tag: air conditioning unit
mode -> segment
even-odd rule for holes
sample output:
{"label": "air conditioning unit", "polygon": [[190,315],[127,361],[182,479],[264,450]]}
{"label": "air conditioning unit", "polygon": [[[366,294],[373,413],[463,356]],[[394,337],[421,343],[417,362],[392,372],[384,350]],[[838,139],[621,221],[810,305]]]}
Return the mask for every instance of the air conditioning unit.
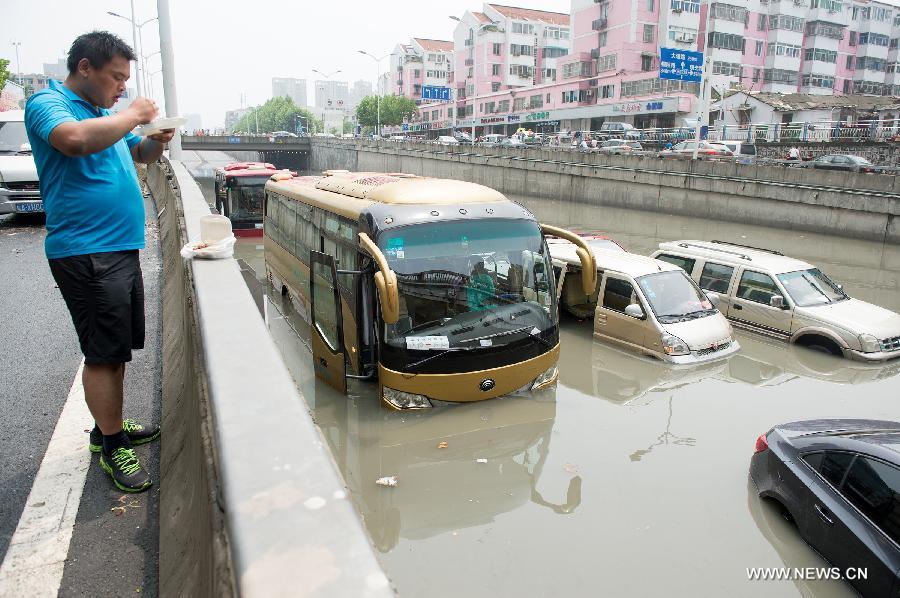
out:
{"label": "air conditioning unit", "polygon": [[674,8],[673,7],[672,12],[678,14],[682,13],[682,9],[680,8]]}
{"label": "air conditioning unit", "polygon": [[696,41],[696,34],[686,33],[677,36],[675,41],[685,43],[692,43]]}

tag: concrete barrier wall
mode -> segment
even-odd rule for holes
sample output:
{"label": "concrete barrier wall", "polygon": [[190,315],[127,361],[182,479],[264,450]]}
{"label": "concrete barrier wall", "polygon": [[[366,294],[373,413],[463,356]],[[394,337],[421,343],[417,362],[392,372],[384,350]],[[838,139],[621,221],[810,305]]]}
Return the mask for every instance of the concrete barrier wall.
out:
{"label": "concrete barrier wall", "polygon": [[502,148],[449,147],[431,144],[312,139],[312,170],[335,168],[363,171],[407,172],[421,175],[460,179],[487,185],[509,195],[519,195],[691,216],[900,243],[900,185],[894,176],[844,173],[706,161],[665,160],[644,156],[611,156],[546,149],[530,150],[509,150]]}
{"label": "concrete barrier wall", "polygon": [[278,352],[233,259],[185,262],[178,253],[184,242],[200,240],[199,219],[210,211],[199,188],[181,164],[165,162],[149,167],[148,181],[159,208],[164,263],[163,348],[163,424],[166,433],[162,445],[160,519],[160,592],[162,596],[209,597],[245,596],[249,598],[279,596],[386,597],[394,594],[375,558],[373,547],[351,503],[336,466]]}

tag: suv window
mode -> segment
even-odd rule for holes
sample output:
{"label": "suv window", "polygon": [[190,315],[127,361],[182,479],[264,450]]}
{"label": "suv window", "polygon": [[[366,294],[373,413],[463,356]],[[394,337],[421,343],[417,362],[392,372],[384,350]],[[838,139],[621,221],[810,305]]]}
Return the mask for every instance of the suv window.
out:
{"label": "suv window", "polygon": [[692,258],[685,257],[668,254],[661,254],[655,257],[658,259],[667,262],[682,268],[689,275],[692,273],[696,260]]}
{"label": "suv window", "polygon": [[845,452],[828,451],[804,455],[802,458],[815,470],[824,478],[836,488],[840,487],[847,470],[854,458],[854,454]]}
{"label": "suv window", "polygon": [[756,146],[752,144],[741,144],[740,149],[741,149],[740,154],[745,155],[756,155],[757,151]]}
{"label": "suv window", "polygon": [[624,313],[626,307],[633,302],[634,292],[633,286],[627,281],[614,278],[607,278],[603,298],[603,306],[612,310]]}
{"label": "suv window", "polygon": [[758,272],[750,271],[744,271],[738,288],[737,297],[762,304],[768,305],[772,296],[781,294],[778,288],[770,276]]}
{"label": "suv window", "polygon": [[730,281],[734,272],[734,268],[730,266],[708,262],[704,266],[700,278],[699,285],[702,289],[725,294],[728,290]]}
{"label": "suv window", "polygon": [[885,463],[860,455],[854,462],[840,491],[849,501],[868,517],[883,531],[900,545],[900,470]]}

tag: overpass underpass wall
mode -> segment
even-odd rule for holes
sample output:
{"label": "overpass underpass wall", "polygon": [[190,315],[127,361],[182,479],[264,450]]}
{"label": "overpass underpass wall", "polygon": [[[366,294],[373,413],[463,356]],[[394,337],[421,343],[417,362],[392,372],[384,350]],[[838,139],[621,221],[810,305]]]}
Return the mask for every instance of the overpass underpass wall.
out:
{"label": "overpass underpass wall", "polygon": [[356,171],[403,172],[425,176],[459,179],[486,185],[506,194],[600,205],[813,232],[900,243],[900,186],[895,176],[846,173],[708,161],[666,160],[648,156],[613,156],[546,149],[519,149],[443,146],[425,143],[313,139],[311,151],[312,171],[341,168]]}
{"label": "overpass underpass wall", "polygon": [[184,243],[200,240],[199,217],[211,213],[199,188],[181,163],[163,161],[148,168],[148,182],[157,203],[163,252],[163,426],[160,513],[160,595],[165,596],[218,597],[323,596],[344,598],[394,596],[389,582],[376,561],[373,548],[350,501],[339,472],[275,346],[234,260],[184,261],[179,252]]}

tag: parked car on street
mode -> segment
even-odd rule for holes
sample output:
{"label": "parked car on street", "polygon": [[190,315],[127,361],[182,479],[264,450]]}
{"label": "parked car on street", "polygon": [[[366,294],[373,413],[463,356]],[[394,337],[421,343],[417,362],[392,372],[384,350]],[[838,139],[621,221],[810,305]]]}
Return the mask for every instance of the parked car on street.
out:
{"label": "parked car on street", "polygon": [[460,144],[473,145],[472,138],[468,133],[461,131],[457,131],[452,135]]}
{"label": "parked car on street", "polygon": [[439,136],[434,142],[441,145],[453,145],[455,146],[461,144],[455,137],[451,136]]}
{"label": "parked car on street", "polygon": [[32,154],[24,123],[24,111],[20,110],[0,112],[0,214],[15,213],[44,213],[36,167]]}
{"label": "parked car on street", "polygon": [[491,147],[498,146],[506,136],[501,134],[487,134],[482,137],[478,144],[479,145],[487,147]]}
{"label": "parked car on street", "polygon": [[858,156],[842,154],[827,155],[820,156],[810,161],[797,164],[798,167],[831,170],[836,170],[850,172],[873,173],[878,172],[878,167],[865,158]]}
{"label": "parked car on street", "polygon": [[741,141],[722,141],[721,143],[733,153],[738,162],[746,164],[752,163],[758,153],[755,144]]}
{"label": "parked car on street", "polygon": [[837,419],[792,422],[778,425],[757,439],[750,465],[750,476],[760,497],[775,500],[795,524],[801,537],[839,571],[846,581],[863,596],[884,597],[900,595],[900,423],[893,421]]}
{"label": "parked car on street", "polygon": [[523,148],[527,145],[517,137],[508,137],[501,140],[499,146],[504,147],[508,147]]}
{"label": "parked car on street", "polygon": [[[699,141],[698,156],[707,157],[727,157],[735,154],[723,144],[706,141]],[[688,157],[692,157],[697,142],[691,140],[680,142],[670,149],[659,151],[657,157],[678,157],[683,158]]]}
{"label": "parked car on street", "polygon": [[685,240],[662,243],[652,256],[683,268],[735,326],[823,352],[858,360],[876,362],[900,357],[900,315],[889,310],[848,296],[841,286],[812,264],[786,256],[776,251],[720,241]]}
{"label": "parked car on street", "polygon": [[640,143],[636,141],[631,141],[624,139],[610,139],[603,142],[596,151],[599,153],[611,154],[616,155],[631,154],[642,151],[643,149]]}
{"label": "parked car on street", "polygon": [[297,134],[287,131],[275,131],[271,133],[270,132],[270,136],[277,138],[285,138],[283,137],[292,138],[297,138],[298,136]]}
{"label": "parked car on street", "polygon": [[603,122],[599,130],[595,135],[598,139],[603,140],[615,138],[636,139],[640,138],[640,132],[632,125],[628,123],[618,122]]}
{"label": "parked car on street", "polygon": [[409,140],[408,136],[402,135],[393,135],[388,139],[391,141],[400,142],[404,142]]}
{"label": "parked car on street", "polygon": [[739,345],[728,322],[692,280],[677,266],[647,257],[618,250],[591,248],[597,265],[597,288],[594,294],[586,295],[582,285],[581,267],[574,243],[562,240],[547,244],[555,267],[566,267],[558,276],[560,288],[560,308],[580,318],[594,317],[594,337],[614,345],[673,364],[688,365],[729,357],[739,350]]}

